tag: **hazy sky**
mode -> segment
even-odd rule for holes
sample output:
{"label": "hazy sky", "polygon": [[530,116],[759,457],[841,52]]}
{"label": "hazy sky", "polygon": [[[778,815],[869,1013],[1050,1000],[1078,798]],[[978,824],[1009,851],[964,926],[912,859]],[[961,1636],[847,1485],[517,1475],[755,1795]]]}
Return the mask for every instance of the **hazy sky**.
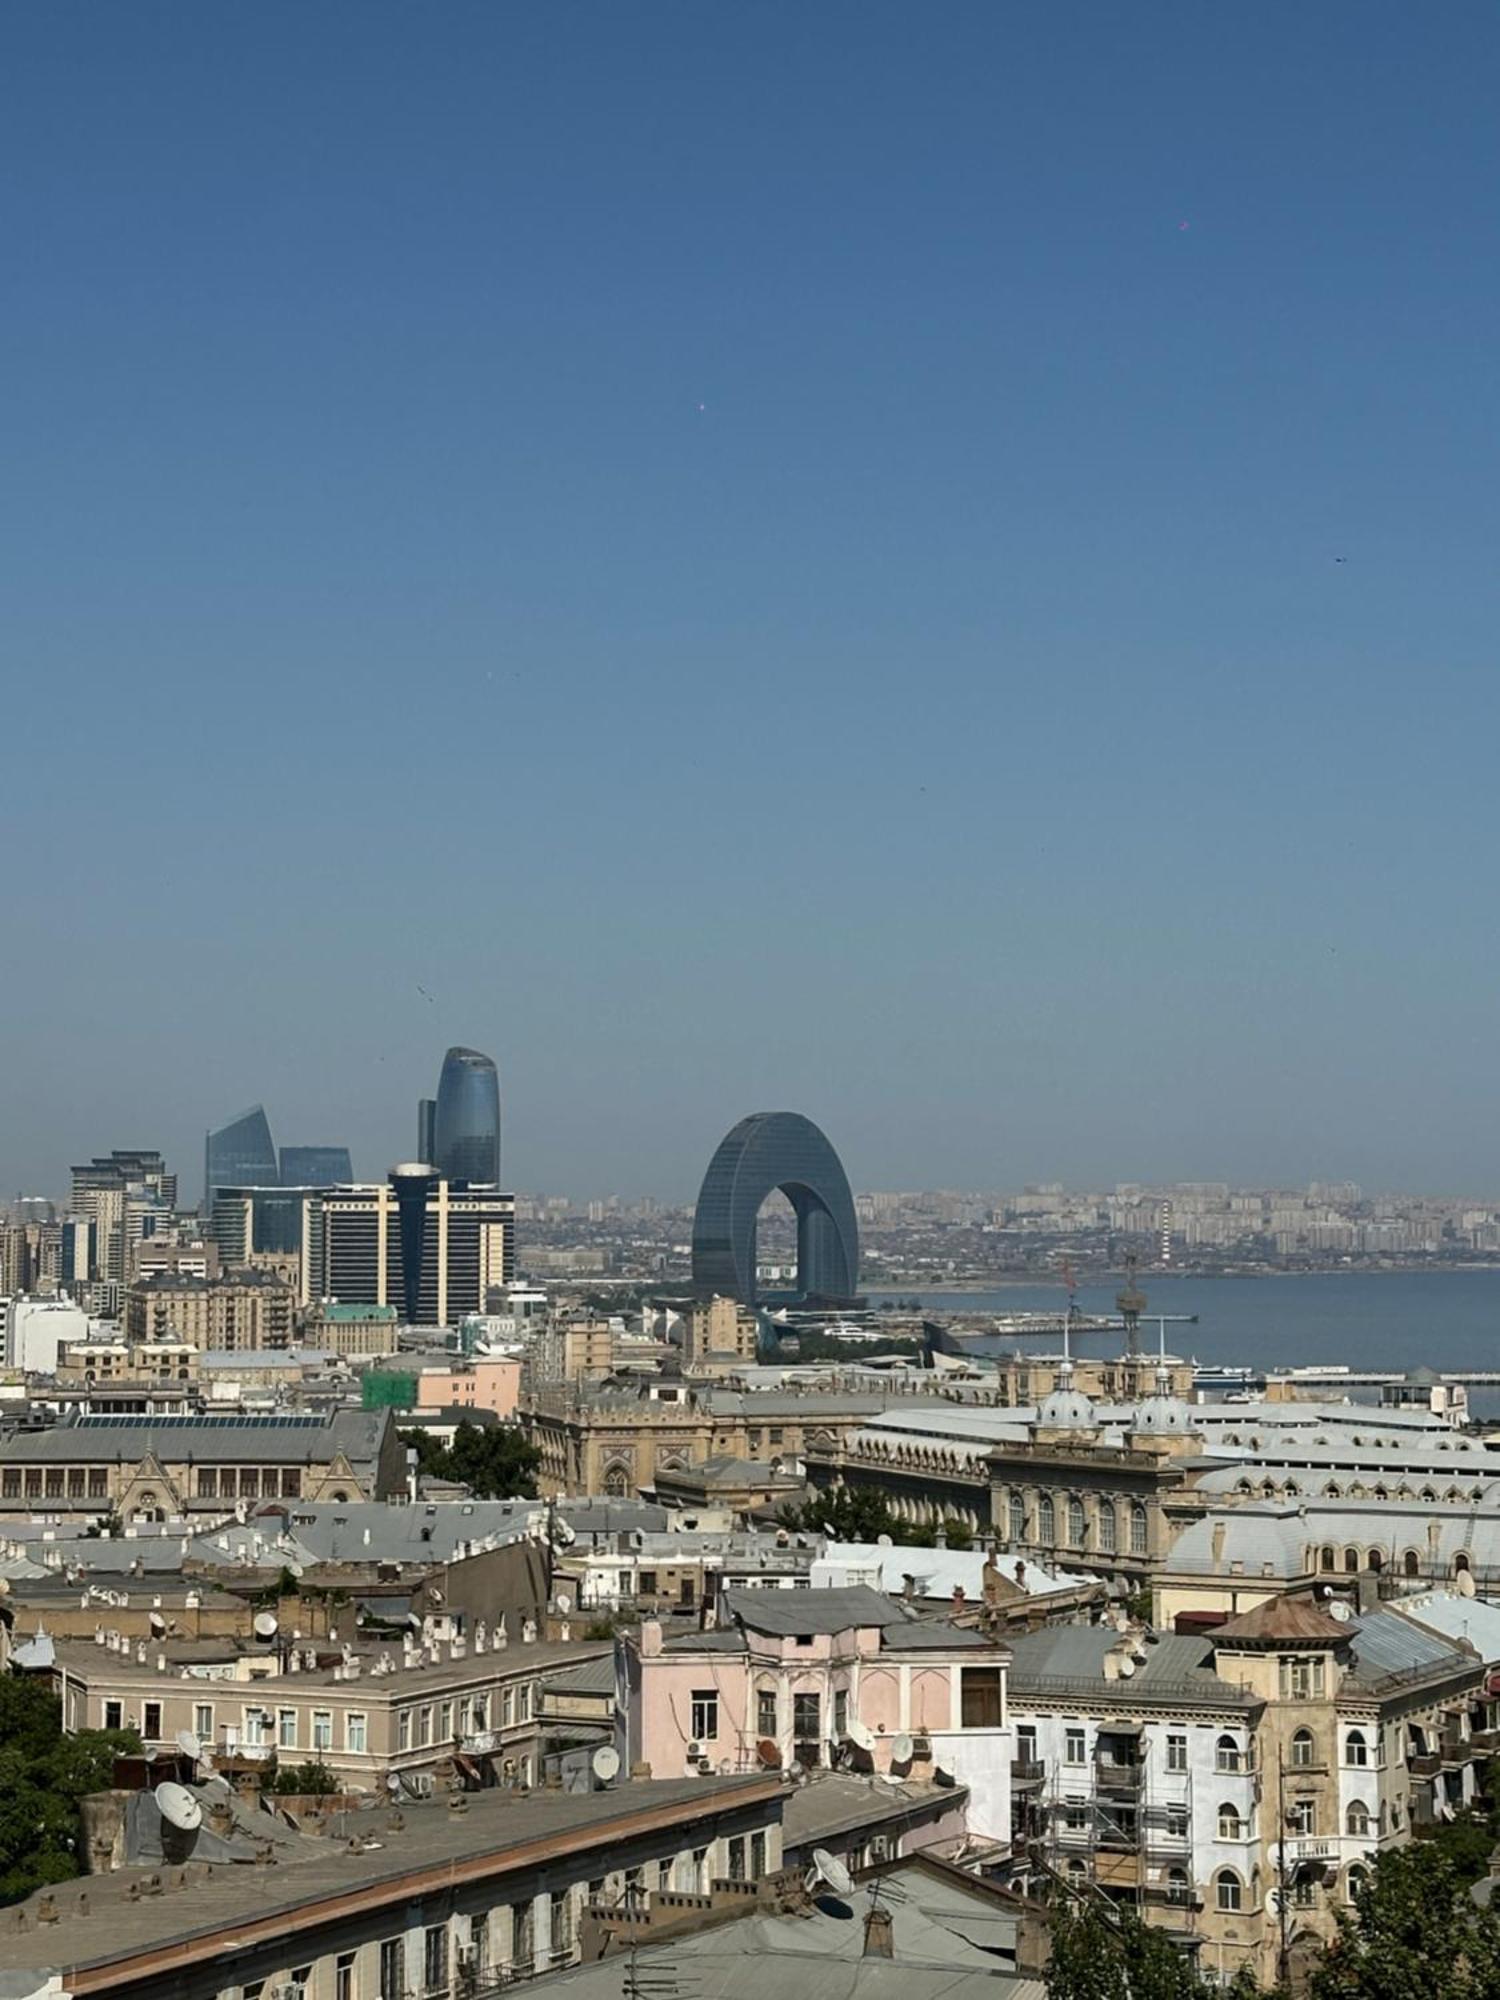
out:
{"label": "hazy sky", "polygon": [[493,1051],[502,1068],[507,1178],[524,1187],[689,1196],[721,1131],[749,1109],[798,1107],[823,1122],[861,1187],[1195,1176],[1500,1189],[1495,850],[1500,13],[1484,4],[880,4],[880,0],[216,5],[50,1],[0,10],[0,611],[8,864],[1,987],[0,1187],[58,1188],[70,1158],[111,1145],[161,1144],[197,1194],[203,1126],[262,1098],[280,1141],[348,1141],[366,1172],[412,1151],[414,1108],[451,1040]]}

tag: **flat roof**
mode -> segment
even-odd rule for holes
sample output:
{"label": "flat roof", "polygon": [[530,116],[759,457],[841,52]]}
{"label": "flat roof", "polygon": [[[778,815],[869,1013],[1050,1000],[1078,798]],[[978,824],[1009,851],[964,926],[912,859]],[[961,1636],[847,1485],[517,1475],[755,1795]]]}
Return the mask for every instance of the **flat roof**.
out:
{"label": "flat roof", "polygon": [[[351,1815],[350,1830],[383,1844],[352,1853],[341,1839],[328,1838],[327,1851],[282,1866],[132,1870],[80,1878],[34,1895],[18,1906],[32,1927],[0,1931],[0,1970],[106,1968],[169,1948],[180,1963],[194,1940],[202,1940],[204,1957],[282,1936],[294,1914],[301,1929],[319,1922],[323,1903],[331,1920],[348,1897],[399,1903],[454,1882],[461,1867],[468,1879],[528,1868],[545,1857],[548,1845],[562,1840],[574,1848],[612,1844],[632,1833],[761,1803],[779,1805],[782,1788],[776,1777],[718,1777],[674,1780],[630,1780],[593,1794],[495,1791],[468,1795],[468,1810],[457,1814],[444,1804],[402,1806],[403,1829],[394,1832],[383,1804]],[[55,1925],[37,1926],[39,1895],[52,1894],[61,1920]],[[161,1895],[139,1895],[140,1882],[154,1871],[170,1886]]]}
{"label": "flat roof", "polygon": [[[350,1647],[362,1668],[357,1678],[336,1677],[332,1666],[259,1677],[253,1681],[214,1681],[192,1676],[191,1685],[202,1690],[253,1686],[263,1694],[270,1687],[292,1692],[299,1686],[357,1688],[360,1702],[392,1694],[407,1695],[429,1687],[437,1694],[487,1675],[498,1681],[530,1673],[556,1672],[612,1653],[612,1642],[574,1640],[525,1643],[513,1638],[507,1647],[476,1654],[471,1645],[463,1659],[409,1667],[403,1666],[400,1642],[384,1645],[367,1640]],[[157,1684],[164,1678],[153,1666],[158,1653],[166,1653],[168,1679],[192,1665],[233,1663],[245,1659],[274,1659],[274,1655],[246,1640],[147,1641],[148,1663],[86,1641],[66,1639],[57,1642],[57,1658],[79,1682],[131,1680]],[[336,1642],[307,1638],[301,1644],[325,1653],[335,1650]],[[374,1674],[370,1669],[382,1653],[393,1662],[390,1673]],[[108,1607],[100,1606],[99,1623],[107,1623]]]}

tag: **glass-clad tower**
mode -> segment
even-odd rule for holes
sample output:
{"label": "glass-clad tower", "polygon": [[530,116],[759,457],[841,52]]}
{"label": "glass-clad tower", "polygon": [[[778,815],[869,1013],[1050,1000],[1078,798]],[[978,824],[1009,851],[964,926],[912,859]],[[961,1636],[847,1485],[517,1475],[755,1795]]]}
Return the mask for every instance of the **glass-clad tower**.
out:
{"label": "glass-clad tower", "polygon": [[433,1123],[432,1162],[445,1179],[498,1187],[500,1180],[500,1110],[497,1068],[490,1057],[469,1048],[453,1047],[447,1051],[442,1067]]}
{"label": "glass-clad tower", "polygon": [[211,1214],[216,1191],[222,1187],[276,1187],[282,1181],[266,1113],[257,1104],[206,1136],[204,1211]]}
{"label": "glass-clad tower", "polygon": [[350,1185],[353,1179],[349,1148],[337,1146],[283,1146],[280,1150],[280,1182],[283,1187],[294,1188]]}

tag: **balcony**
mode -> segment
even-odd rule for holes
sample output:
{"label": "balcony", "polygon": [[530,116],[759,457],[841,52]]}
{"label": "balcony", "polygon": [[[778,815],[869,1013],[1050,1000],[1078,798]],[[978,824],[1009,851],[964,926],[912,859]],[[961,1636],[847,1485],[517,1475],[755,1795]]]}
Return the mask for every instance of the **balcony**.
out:
{"label": "balcony", "polygon": [[1469,1740],[1472,1749],[1479,1754],[1491,1754],[1500,1748],[1500,1727],[1478,1729],[1473,1731]]}
{"label": "balcony", "polygon": [[1339,1843],[1335,1838],[1302,1836],[1287,1838],[1283,1844],[1285,1861],[1291,1866],[1338,1864],[1339,1856]]}
{"label": "balcony", "polygon": [[1473,1760],[1474,1750],[1472,1738],[1444,1736],[1440,1746],[1440,1758],[1443,1766],[1451,1768],[1462,1767]]}
{"label": "balcony", "polygon": [[1101,1847],[1094,1857],[1094,1880],[1100,1888],[1123,1888],[1134,1889],[1140,1886],[1142,1877],[1141,1861],[1138,1853],[1133,1851],[1111,1851]]}
{"label": "balcony", "polygon": [[1011,1770],[1012,1788],[1016,1790],[1037,1788],[1046,1781],[1046,1761],[1035,1759],[1018,1759],[1012,1762]]}
{"label": "balcony", "polygon": [[1107,1757],[1096,1756],[1094,1760],[1095,1781],[1101,1790],[1131,1793],[1139,1791],[1144,1781],[1144,1764],[1137,1761],[1126,1762]]}
{"label": "balcony", "polygon": [[1408,1770],[1413,1778],[1426,1779],[1435,1777],[1439,1774],[1442,1764],[1441,1755],[1435,1751],[1412,1752],[1408,1756]]}

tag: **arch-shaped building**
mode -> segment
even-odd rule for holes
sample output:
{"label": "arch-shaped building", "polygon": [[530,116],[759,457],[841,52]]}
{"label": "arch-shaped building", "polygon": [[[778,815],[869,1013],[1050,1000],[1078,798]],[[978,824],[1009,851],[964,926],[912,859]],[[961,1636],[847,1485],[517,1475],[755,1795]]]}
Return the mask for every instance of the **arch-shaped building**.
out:
{"label": "arch-shaped building", "polygon": [[797,1216],[798,1254],[797,1290],[802,1296],[837,1303],[854,1299],[858,1274],[858,1231],[850,1185],[840,1160],[824,1133],[806,1117],[792,1112],[763,1112],[743,1118],[720,1143],[706,1172],[697,1201],[692,1240],[693,1288],[702,1296],[723,1295],[750,1305],[755,1300],[757,1219],[762,1204],[774,1189],[786,1194]]}

